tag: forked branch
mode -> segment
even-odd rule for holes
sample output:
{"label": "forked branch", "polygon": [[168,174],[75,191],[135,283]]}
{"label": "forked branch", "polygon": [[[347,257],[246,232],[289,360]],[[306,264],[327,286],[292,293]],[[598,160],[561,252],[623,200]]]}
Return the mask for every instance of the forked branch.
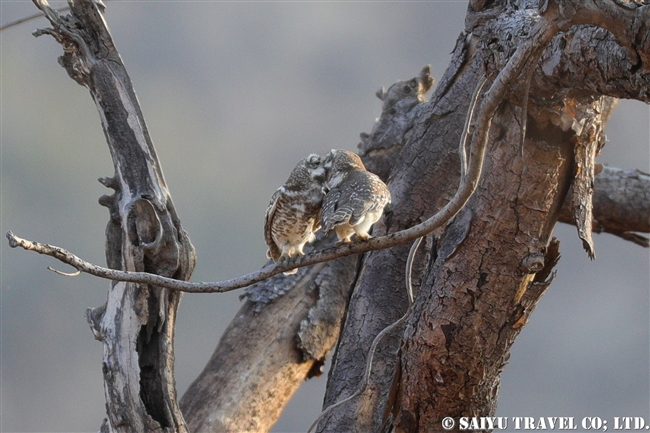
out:
{"label": "forked branch", "polygon": [[[78,270],[99,277],[113,280],[149,284],[190,293],[205,293],[224,292],[248,286],[282,272],[298,267],[306,266],[354,254],[388,248],[415,240],[430,233],[445,224],[458,213],[467,202],[475,190],[480,178],[491,119],[495,111],[510,85],[519,74],[529,55],[535,47],[533,43],[522,45],[492,85],[481,105],[470,147],[470,158],[466,175],[452,199],[437,213],[422,223],[408,229],[366,241],[343,245],[311,253],[289,262],[268,265],[259,270],[240,277],[220,282],[196,283],[181,281],[144,272],[126,272],[101,267],[85,261],[65,249],[20,238],[8,231],[9,245],[51,256],[74,267]],[[485,83],[484,77],[479,86]]]}
{"label": "forked branch", "polygon": [[[476,188],[481,172],[489,128],[489,120],[482,122],[488,127],[473,136],[470,161],[466,176],[462,180],[457,192],[447,205],[432,217],[420,224],[406,230],[361,242],[346,244],[312,253],[298,258],[294,261],[268,265],[257,271],[240,277],[220,282],[196,283],[182,281],[144,272],[133,272],[114,270],[89,263],[63,248],[31,241],[15,236],[10,230],[6,235],[12,248],[18,247],[53,257],[75,268],[79,271],[99,277],[113,280],[149,284],[190,293],[201,293],[224,292],[244,287],[263,280],[284,271],[318,263],[349,255],[380,249],[388,248],[420,238],[448,222],[465,204]],[[472,115],[476,101],[486,80],[484,77],[476,88],[468,116]],[[466,134],[464,134],[460,148],[463,154]],[[75,275],[54,271],[61,275]]]}
{"label": "forked branch", "polygon": [[[520,75],[524,67],[532,58],[536,60],[557,30],[556,26],[545,20],[540,20],[531,33],[532,38],[520,46],[492,83],[490,88],[485,94],[481,103],[470,144],[470,156],[467,171],[454,196],[440,211],[425,221],[408,229],[366,241],[343,245],[311,253],[289,262],[268,265],[259,270],[240,277],[220,282],[204,282],[194,283],[181,281],[143,272],[124,272],[101,267],[90,263],[61,248],[22,239],[9,232],[7,236],[11,247],[19,247],[54,257],[80,271],[96,276],[113,280],[150,284],[174,290],[195,293],[225,292],[247,286],[293,268],[307,266],[345,256],[392,247],[415,240],[430,233],[450,221],[465,205],[477,187],[481,174],[491,121],[499,105],[514,82]],[[479,85],[483,85],[485,77]]]}

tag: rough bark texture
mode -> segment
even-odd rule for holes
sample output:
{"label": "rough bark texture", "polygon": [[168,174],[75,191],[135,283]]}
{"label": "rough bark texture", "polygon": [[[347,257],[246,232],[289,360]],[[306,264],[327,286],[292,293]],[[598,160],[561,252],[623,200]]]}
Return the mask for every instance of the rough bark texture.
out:
{"label": "rough bark texture", "polygon": [[[442,431],[441,419],[446,416],[489,416],[495,412],[501,370],[511,345],[548,283],[538,272],[548,275],[555,260],[549,237],[578,167],[575,163],[576,143],[581,138],[585,150],[580,169],[587,172],[581,184],[591,189],[593,159],[599,142],[598,131],[579,137],[588,121],[601,126],[606,119],[602,95],[648,100],[648,74],[643,72],[646,62],[633,63],[647,56],[647,8],[614,8],[609,4],[543,4],[541,12],[536,4],[496,2],[470,4],[465,35],[459,38],[452,62],[431,100],[413,120],[413,138],[404,145],[391,172],[389,187],[395,199],[385,216],[383,230],[394,231],[408,227],[432,214],[446,202],[458,184],[459,172],[456,151],[469,99],[468,94],[484,69],[490,76],[503,69],[510,56],[542,18],[556,20],[557,27],[567,29],[572,24],[600,23],[616,33],[628,46],[612,50],[615,37],[600,28],[581,26],[556,35],[537,66],[527,102],[525,80],[520,80],[493,118],[488,154],[479,188],[463,211],[423,249],[419,263],[422,282],[406,329],[397,332],[378,349],[369,392],[332,412],[320,425],[320,431]],[[399,317],[407,307],[403,284],[407,247],[373,252],[365,258],[351,301],[328,384],[324,408],[356,391],[362,376],[366,353],[376,334]],[[521,150],[522,105],[530,103],[526,140]],[[588,211],[580,211],[579,229],[588,234],[591,219]],[[564,81],[566,71],[574,79]],[[579,188],[573,192],[590,194]]]}
{"label": "rough bark texture", "polygon": [[[319,425],[320,431],[344,432],[387,431],[422,432],[441,431],[441,417],[486,416],[494,414],[501,372],[513,342],[552,279],[552,269],[559,258],[558,243],[549,237],[557,219],[575,224],[588,252],[593,255],[592,227],[643,243],[633,231],[650,231],[649,175],[606,168],[596,177],[594,159],[603,143],[602,129],[615,98],[650,99],[650,7],[622,1],[470,1],[465,30],[458,39],[450,65],[429,103],[422,98],[432,83],[428,69],[377,94],[383,101],[382,115],[370,134],[361,134],[360,152],[369,169],[389,181],[393,201],[374,230],[375,234],[395,233],[426,220],[449,201],[461,180],[458,148],[473,90],[485,75],[492,84],[480,108],[491,107],[486,127],[472,126],[472,138],[490,130],[483,174],[470,201],[450,223],[426,237],[414,260],[414,280],[417,296],[407,323],[387,336],[378,347],[368,392],[331,412]],[[338,339],[324,407],[357,391],[375,335],[403,315],[408,305],[404,283],[409,244],[303,268],[294,277],[278,275],[246,290],[248,299],[228,329],[208,364],[180,402],[190,430],[215,432],[268,431],[301,381],[315,374]],[[113,44],[98,4],[88,0],[71,3],[72,16],[61,18],[44,1],[34,0],[55,27],[37,32],[54,36],[66,50],[60,61],[74,80],[87,87],[96,103],[115,166],[115,175],[100,181],[116,192],[99,200],[110,209],[106,250],[109,268],[147,272],[188,280],[194,265],[194,251],[178,220],[128,75]],[[180,292],[129,283],[113,283],[105,306],[89,310],[88,319],[95,336],[104,343],[104,370],[108,418],[101,431],[188,431],[176,403],[173,374],[173,333]],[[508,93],[490,101],[491,89],[508,85]],[[333,236],[318,241],[313,248],[329,247]],[[505,82],[499,74],[509,69],[517,72]]]}
{"label": "rough bark texture", "polygon": [[[648,247],[648,239],[633,232],[650,232],[650,174],[645,173],[638,170],[623,170],[611,167],[606,167],[595,177],[594,184],[593,209],[593,228],[595,232],[604,232],[613,234]],[[573,223],[573,218],[571,204],[573,200],[571,192],[563,207],[558,221],[568,223]]]}
{"label": "rough bark texture", "polygon": [[[552,226],[548,227],[559,207],[570,171],[570,147],[551,145],[542,140],[527,140],[525,147],[526,157],[521,162],[515,148],[495,139],[491,144],[491,156],[486,162],[486,173],[476,194],[463,212],[471,214],[471,225],[465,238],[457,239],[444,234],[441,239],[437,258],[424,284],[427,290],[421,290],[414,313],[405,333],[401,359],[402,375],[395,414],[397,424],[406,431],[441,431],[440,420],[445,416],[459,416],[471,413],[493,414],[496,408],[500,369],[505,365],[509,348],[521,327],[513,327],[521,314],[519,301],[537,271],[542,270],[546,248]],[[502,120],[516,117],[512,107],[504,107]],[[516,141],[516,131],[514,137],[506,133],[504,140]],[[512,168],[499,173],[504,166]]]}
{"label": "rough bark texture", "polygon": [[[220,343],[203,371],[191,385],[181,400],[181,406],[191,432],[267,432],[280,415],[281,411],[302,381],[314,375],[319,375],[326,354],[335,343],[350,285],[337,287],[331,283],[353,279],[357,257],[347,257],[334,262],[301,269],[292,282],[286,277],[273,277],[257,286],[256,291],[282,286],[288,289],[286,293],[267,304],[268,299],[255,301],[249,300],[244,304],[222,337]],[[319,311],[334,315],[322,321],[315,317]]]}
{"label": "rough bark texture", "polygon": [[[278,275],[248,288],[244,295],[248,299],[222,336],[219,344],[203,371],[187,390],[180,403],[190,430],[194,432],[267,432],[278,418],[282,409],[303,380],[317,374],[337,340],[352,287],[358,273],[359,256],[350,256],[299,270],[297,275]],[[426,66],[417,77],[397,82],[385,92],[377,95],[383,102],[382,115],[370,134],[362,134],[363,161],[369,169],[384,177],[388,173],[381,168],[388,166],[394,148],[386,149],[386,143],[405,142],[408,131],[404,120],[418,110],[433,81]],[[335,244],[335,235],[316,240],[311,249],[321,249]],[[244,339],[248,344],[240,344]]]}
{"label": "rough bark texture", "polygon": [[[76,82],[88,88],[97,108],[114,163],[115,173],[113,177],[99,179],[104,185],[116,191],[113,195],[100,197],[100,203],[110,209],[110,219],[106,231],[106,253],[108,266],[115,269],[148,272],[184,280],[189,279],[195,263],[194,250],[177,216],[130,80],[103,19],[101,6],[92,0],[70,2],[71,15],[62,18],[50,8],[46,1],[35,0],[36,5],[46,14],[54,28],[37,31],[36,35],[49,34],[64,46],[65,53],[60,59],[61,64]],[[103,369],[108,418],[102,426],[102,431],[129,432],[187,432],[182,415],[177,405],[173,367],[174,358],[173,345],[175,316],[182,293],[150,286],[119,282],[112,284],[106,305],[88,310],[87,319],[96,338],[104,343]]]}

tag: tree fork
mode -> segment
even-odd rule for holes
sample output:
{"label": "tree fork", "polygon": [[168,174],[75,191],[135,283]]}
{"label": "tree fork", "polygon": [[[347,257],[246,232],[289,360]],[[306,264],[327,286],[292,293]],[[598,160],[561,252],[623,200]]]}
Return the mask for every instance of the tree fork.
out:
{"label": "tree fork", "polygon": [[[578,215],[580,235],[589,242],[591,218],[589,211],[571,209],[567,203],[592,203],[579,197],[563,200],[566,194],[584,195],[583,189],[570,190],[574,164],[573,140],[582,128],[599,110],[593,104],[605,95],[648,101],[650,8],[618,2],[547,1],[539,4],[470,1],[466,36],[461,34],[450,66],[429,104],[414,103],[402,118],[383,115],[373,132],[396,134],[373,149],[373,133],[362,136],[361,149],[387,176],[394,162],[391,190],[396,199],[374,231],[388,234],[394,248],[368,254],[360,262],[350,256],[352,275],[330,281],[339,291],[339,301],[348,297],[341,285],[355,281],[350,310],[328,385],[325,407],[356,388],[364,353],[376,334],[404,311],[403,273],[407,247],[397,244],[415,233],[410,229],[446,205],[459,185],[457,146],[470,89],[485,72],[491,77],[515,63],[520,64],[507,82],[494,82],[509,90],[504,97],[487,98],[492,106],[473,127],[481,134],[492,121],[486,174],[478,184],[478,192],[450,225],[428,235],[415,263],[415,281],[420,293],[402,341],[395,332],[381,348],[371,386],[375,392],[360,402],[340,407],[322,428],[351,431],[384,428],[399,431],[436,430],[440,417],[468,413],[490,414],[496,404],[499,377],[508,349],[551,280],[551,268],[558,258],[557,243],[547,239],[557,218],[575,223],[572,213]],[[54,26],[36,33],[53,35],[66,50],[61,62],[74,80],[89,88],[96,103],[115,166],[115,176],[99,180],[116,192],[99,200],[112,214],[107,229],[107,260],[110,268],[128,271],[129,276],[161,275],[188,281],[194,264],[194,251],[177,218],[131,84],[104,23],[99,4],[88,1],[72,2],[72,16],[62,19],[42,1],[34,0]],[[104,342],[107,407],[109,416],[103,431],[187,431],[176,405],[172,373],[174,316],[181,294],[156,287],[154,280],[113,284],[107,304],[87,312],[94,335]],[[301,307],[302,320],[294,320],[289,335],[298,334],[299,340],[278,348],[296,356],[285,362],[297,364],[299,372],[290,381],[312,374],[335,340],[344,307],[338,301],[320,308]],[[249,317],[286,312],[287,307],[277,308],[293,285],[278,276],[246,291],[250,299],[241,310]],[[646,246],[648,240],[628,231],[647,226],[648,220],[634,221],[634,211],[626,215],[625,228],[616,227],[620,220],[599,219],[599,177],[587,172],[581,185],[596,184],[594,199],[594,231],[604,230]],[[513,82],[531,61],[537,65],[537,53],[516,47],[539,30],[560,31],[532,73],[532,83]],[[299,284],[308,304],[323,301],[326,290],[310,290],[309,279],[325,278],[329,264],[300,269],[305,279]],[[297,264],[382,248],[381,239],[297,259]],[[79,263],[78,258],[63,250],[9,236],[10,244]],[[210,401],[212,390],[196,401],[187,394],[188,410],[197,414],[193,422],[212,416],[212,410],[197,410],[200,401]],[[624,184],[647,184],[647,173],[631,173]],[[287,396],[271,396],[268,412],[277,413]],[[524,123],[528,122],[524,158],[517,154]],[[257,281],[284,270],[266,268],[256,274]],[[584,167],[594,170],[592,147],[583,157]],[[215,372],[207,368],[197,385],[206,386]],[[647,204],[647,187],[632,193]],[[520,108],[522,93],[530,96],[528,110]],[[598,23],[603,29],[569,26]],[[588,59],[593,68],[574,67]],[[514,204],[503,198],[504,193],[517,198]],[[461,387],[453,380],[455,375],[465,379]],[[239,410],[239,418],[244,421],[248,412]],[[328,317],[335,317],[328,326],[321,326]],[[112,379],[117,377],[127,386],[121,387]],[[514,52],[524,56],[512,63]]]}
{"label": "tree fork", "polygon": [[[648,101],[647,84],[648,76],[643,67],[628,67],[647,57],[648,48],[634,43],[648,40],[638,36],[647,33],[649,7],[617,8],[614,3],[584,5],[579,2],[544,2],[536,13],[537,5],[472,2],[468,11],[466,34],[460,36],[450,66],[431,100],[412,123],[414,140],[405,145],[392,168],[390,185],[395,200],[386,214],[380,231],[396,231],[439,209],[453,193],[459,167],[454,153],[462,123],[458,113],[467,111],[462,105],[481,70],[496,75],[512,58],[517,49],[531,40],[540,21],[577,36],[568,40],[572,50],[562,48],[562,34],[540,42],[542,50],[551,42],[551,49],[532,55],[526,60],[537,65],[530,88],[530,116],[523,120],[522,97],[527,82],[512,82],[512,88],[494,116],[485,169],[479,188],[467,205],[446,229],[435,231],[418,261],[421,283],[411,317],[400,341],[398,332],[379,350],[371,383],[374,392],[331,413],[318,431],[442,431],[440,422],[444,416],[488,416],[494,413],[500,375],[510,346],[550,281],[535,275],[542,270],[547,274],[557,245],[548,241],[573,178],[575,125],[587,120],[578,113],[596,113],[600,95],[593,88],[608,90],[605,94]],[[354,392],[361,376],[363,357],[376,334],[398,318],[406,308],[405,294],[396,290],[403,280],[404,247],[369,253],[354,291],[329,381],[324,408]],[[582,65],[578,41],[586,42],[597,29],[582,26],[579,31],[568,28],[575,23],[604,25],[621,41],[629,63],[607,61],[621,53],[602,50],[596,61],[611,65],[599,79],[585,78],[585,67],[580,77],[558,86],[565,65]],[[610,75],[627,74],[633,78],[616,87],[603,81]],[[523,122],[529,122],[523,159],[517,156]],[[604,41],[612,48],[613,35]],[[586,70],[597,76],[599,68]],[[540,53],[545,64],[537,64]],[[601,20],[598,14],[610,14]]]}

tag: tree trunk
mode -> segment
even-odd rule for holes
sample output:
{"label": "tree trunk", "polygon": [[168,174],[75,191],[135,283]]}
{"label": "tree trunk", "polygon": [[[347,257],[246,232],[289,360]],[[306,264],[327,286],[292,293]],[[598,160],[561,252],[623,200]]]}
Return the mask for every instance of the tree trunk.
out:
{"label": "tree trunk", "polygon": [[[88,0],[70,3],[72,14],[64,19],[51,9],[46,1],[34,0],[53,25],[53,29],[39,30],[36,35],[49,34],[64,46],[65,53],[60,59],[61,64],[76,82],[88,88],[99,112],[103,129],[113,158],[115,173],[113,177],[99,179],[104,185],[116,191],[113,195],[100,197],[100,203],[110,210],[110,219],[106,231],[106,255],[109,268],[133,271],[143,271],[184,280],[190,279],[195,261],[194,249],[177,216],[130,80],[103,19],[100,4]],[[108,417],[100,430],[130,433],[135,432],[186,432],[185,423],[177,404],[173,369],[174,355],[173,342],[176,312],[182,293],[145,285],[118,282],[112,284],[106,305],[88,310],[87,318],[94,336],[104,344],[103,374]]]}
{"label": "tree trunk", "polygon": [[[484,179],[470,204],[447,229],[427,237],[415,260],[414,282],[421,292],[406,335],[400,344],[401,328],[385,338],[378,348],[369,392],[332,412],[320,425],[322,431],[376,431],[393,421],[414,432],[423,416],[422,432],[439,429],[437,414],[419,414],[418,401],[442,401],[437,409],[443,416],[494,412],[500,372],[510,347],[550,281],[552,265],[558,260],[557,243],[548,240],[556,219],[563,214],[563,222],[575,223],[569,197],[574,170],[575,121],[584,125],[588,117],[578,118],[564,107],[588,111],[592,121],[605,122],[610,111],[591,108],[604,102],[592,94],[566,99],[567,87],[538,67],[530,90],[529,125],[525,144],[521,144],[522,85],[509,95],[493,119]],[[484,16],[469,9],[467,33],[459,37],[451,63],[429,104],[399,91],[406,82],[398,82],[387,92],[381,117],[370,134],[362,134],[360,152],[368,169],[390,180],[393,203],[387,208],[384,221],[375,227],[375,234],[398,231],[421,222],[446,203],[457,188],[459,176],[458,144],[473,90],[485,63],[498,71],[519,42],[511,34],[526,33],[531,25],[527,13],[505,14],[503,4],[497,4]],[[342,293],[352,281],[356,283],[330,375],[324,408],[352,394],[359,388],[371,344],[378,333],[401,316],[408,306],[404,287],[404,269],[409,246],[402,246],[367,254],[355,277],[330,282]],[[207,367],[182,399],[190,425],[202,425],[198,431],[221,431],[203,424],[202,420],[215,417],[245,422],[248,414],[233,405],[226,412],[205,397],[191,398],[198,386],[211,389],[214,397],[223,384],[228,368],[215,361],[228,353],[228,341],[237,341],[239,317],[253,318],[250,305],[246,305],[224,335]],[[634,193],[623,199],[638,218],[616,219],[626,226],[619,229],[608,215],[617,213],[603,204],[622,194],[595,177],[594,218],[605,231],[626,233],[644,245],[648,241],[629,232],[647,230],[648,199],[641,191],[647,191],[649,176],[642,174],[626,175],[623,171],[605,168],[602,180],[610,175]],[[297,346],[269,346],[276,338],[276,329],[267,327],[267,317],[282,317],[292,310],[273,303],[260,306],[254,321],[247,321],[248,335],[255,335],[255,344],[296,352]],[[556,37],[541,58],[560,67],[574,61],[581,47],[572,45],[572,51],[562,57],[558,39],[589,41],[589,34],[603,29],[591,28],[571,39],[573,30]],[[613,96],[642,95],[643,75],[638,75],[635,81],[625,82]],[[611,35],[599,39],[603,55],[620,56],[626,54]],[[265,416],[275,420],[277,404],[283,405],[288,397],[274,392],[266,403]],[[279,297],[293,286],[289,279],[278,276],[271,286]],[[263,384],[265,375],[254,374],[242,379],[253,389]],[[494,32],[500,33],[499,46],[484,46]],[[249,289],[249,293],[268,292],[266,284]],[[592,81],[604,87],[608,76]],[[453,357],[456,365],[441,369]],[[452,299],[447,305],[436,299],[445,297]],[[438,360],[429,348],[441,350]],[[438,397],[446,391],[450,397],[443,401]],[[253,352],[241,360],[256,359]],[[269,427],[260,425],[256,431],[266,431]],[[429,357],[438,369],[427,364]],[[342,312],[329,314],[341,318]],[[445,317],[437,322],[430,317]]]}
{"label": "tree trunk", "polygon": [[[512,89],[493,117],[483,175],[473,198],[448,226],[428,239],[416,260],[418,294],[406,326],[392,333],[377,350],[368,392],[327,414],[318,431],[442,431],[443,417],[492,416],[496,408],[500,374],[508,357],[509,349],[550,281],[546,279],[558,257],[556,243],[549,238],[576,172],[592,164],[596,151],[586,156],[579,155],[577,143],[601,145],[600,131],[608,113],[603,109],[604,95],[648,100],[648,75],[632,61],[647,57],[648,47],[634,45],[638,35],[647,34],[647,8],[618,9],[616,17],[601,18],[610,10],[594,10],[578,2],[560,6],[545,2],[546,11],[538,11],[537,5],[472,2],[468,11],[466,33],[459,38],[452,61],[430,103],[412,120],[413,139],[405,143],[391,171],[390,188],[394,198],[381,225],[375,226],[375,233],[393,232],[412,226],[436,212],[447,202],[459,184],[458,146],[471,91],[483,73],[494,77],[530,38],[537,38],[540,23],[547,19],[569,30],[555,36],[539,61],[531,53],[528,68],[535,67],[529,101],[521,97],[527,93],[525,74]],[[368,351],[376,335],[404,313],[408,304],[403,288],[407,246],[370,253],[364,261],[351,301],[328,383],[324,408],[354,393],[361,384]],[[567,27],[591,22],[607,26],[629,49],[620,48],[612,34],[596,27]],[[522,144],[522,125],[527,122],[526,139]],[[628,52],[636,52],[638,59],[630,59]],[[530,115],[523,120],[525,103]],[[622,30],[633,22],[632,30]],[[583,197],[590,191],[577,191]]]}
{"label": "tree trunk", "polygon": [[[432,82],[427,67],[413,80],[401,81],[379,95],[384,104],[381,117],[370,134],[362,134],[361,153],[368,168],[387,180],[394,199],[372,234],[395,233],[426,220],[447,204],[462,182],[459,148],[475,88],[487,76],[489,90],[480,93],[467,141],[473,143],[486,136],[487,153],[477,190],[449,224],[426,236],[414,259],[415,301],[410,310],[405,288],[408,244],[302,268],[297,276],[278,275],[246,290],[247,301],[232,322],[203,372],[180,401],[190,430],[222,432],[268,431],[302,380],[319,373],[325,358],[338,340],[323,407],[353,395],[362,384],[371,345],[378,334],[409,310],[408,320],[379,343],[367,392],[328,413],[319,425],[319,431],[376,431],[425,432],[442,430],[443,417],[494,415],[501,373],[509,355],[509,349],[552,279],[552,269],[559,258],[558,243],[550,235],[557,220],[574,223],[589,255],[595,254],[590,231],[607,231],[644,245],[648,240],[630,232],[649,231],[649,175],[606,168],[596,177],[594,159],[604,142],[602,131],[616,97],[649,101],[650,40],[648,30],[650,8],[624,2],[486,2],[470,1],[465,30],[458,39],[451,62],[429,103],[423,99]],[[194,250],[178,219],[131,83],[108,31],[99,4],[89,0],[71,3],[72,16],[61,19],[43,0],[33,0],[54,26],[36,33],[52,35],[66,50],[60,61],[74,80],[88,88],[97,106],[115,166],[115,176],[99,180],[116,193],[99,199],[110,211],[106,249],[108,267],[189,280],[194,266]],[[89,310],[87,316],[95,337],[104,343],[103,367],[108,417],[102,431],[189,431],[176,403],[173,373],[173,333],[180,292],[140,284],[113,283],[105,306]],[[316,241],[314,250],[332,245],[332,236]]]}

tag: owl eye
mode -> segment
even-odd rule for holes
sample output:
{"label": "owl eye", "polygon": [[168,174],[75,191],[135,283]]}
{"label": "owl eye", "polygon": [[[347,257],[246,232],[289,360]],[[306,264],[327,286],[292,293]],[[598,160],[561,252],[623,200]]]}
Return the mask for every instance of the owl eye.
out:
{"label": "owl eye", "polygon": [[320,167],[322,163],[322,161],[321,157],[317,155],[312,155],[306,162],[306,166],[311,169],[314,169]]}

